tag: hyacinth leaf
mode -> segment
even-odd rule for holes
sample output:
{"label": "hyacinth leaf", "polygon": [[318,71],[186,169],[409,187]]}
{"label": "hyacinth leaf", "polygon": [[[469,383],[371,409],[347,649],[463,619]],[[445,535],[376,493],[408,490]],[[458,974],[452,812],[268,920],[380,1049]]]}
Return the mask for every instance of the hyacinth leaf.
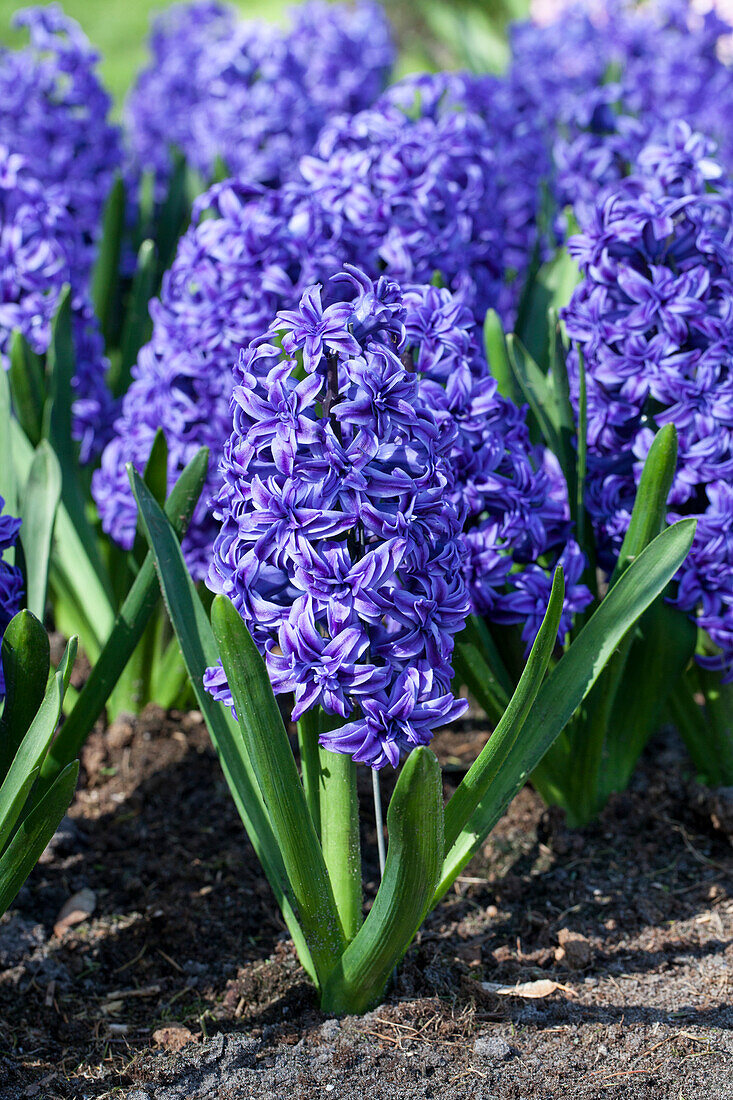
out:
{"label": "hyacinth leaf", "polygon": [[33,458],[23,497],[21,539],[26,567],[26,603],[29,610],[40,619],[44,618],[53,532],[61,491],[61,471],[54,452],[46,440],[41,440]]}
{"label": "hyacinth leaf", "polygon": [[[166,437],[161,427],[157,429],[143,475],[143,480],[152,493],[159,505],[164,506],[167,493],[168,467],[168,447]],[[137,564],[141,565],[146,555],[147,543],[145,539],[141,521],[138,516],[135,538],[132,552]]]}
{"label": "hyacinth leaf", "polygon": [[345,946],[345,939],[330,880],[281,715],[271,687],[264,662],[238,612],[226,597],[216,596],[212,606],[211,624],[233,698],[243,739],[278,841],[284,865],[296,900],[299,919],[313,960],[319,987],[323,988]]}
{"label": "hyacinth leaf", "polygon": [[679,732],[700,779],[712,787],[725,785],[721,759],[706,713],[696,700],[695,695],[698,688],[696,670],[689,670],[685,676],[673,683],[666,704],[666,716]]}
{"label": "hyacinth leaf", "polygon": [[556,455],[562,450],[557,415],[551,383],[517,337],[513,334],[508,334],[506,338],[509,358],[514,376],[523,398],[529,406],[528,422],[534,442],[544,441]]}
{"label": "hyacinth leaf", "polygon": [[733,686],[729,683],[723,683],[719,672],[699,667],[696,670],[699,684],[705,699],[705,708],[709,726],[714,734],[718,769],[721,777],[719,785],[728,786],[733,785]]}
{"label": "hyacinth leaf", "polygon": [[126,393],[131,381],[131,370],[136,361],[141,347],[149,340],[152,330],[152,324],[149,312],[149,303],[154,295],[157,263],[156,249],[152,240],[144,240],[138,252],[136,269],[126,311],[120,344],[120,352],[115,371],[110,373],[110,388],[114,396],[119,397]]}
{"label": "hyacinth leaf", "polygon": [[158,270],[156,280],[156,285],[160,280],[162,274],[170,265],[174,256],[179,237],[186,228],[190,212],[187,177],[188,173],[185,157],[179,150],[172,150],[172,168],[167,193],[156,218],[157,232]]}
{"label": "hyacinth leaf", "polygon": [[329,1014],[365,1012],[379,1001],[394,969],[402,959],[427,913],[438,882],[444,846],[441,770],[435,756],[428,748],[420,747],[409,754],[401,770],[387,814],[389,841],[384,874],[372,907],[359,932],[340,958],[323,991],[321,1009]]}
{"label": "hyacinth leaf", "polygon": [[7,910],[53,836],[72,800],[76,786],[79,768],[78,760],[67,766],[47,793],[24,818],[0,859],[0,915]]}
{"label": "hyacinth leaf", "polygon": [[[17,516],[17,482],[13,448],[12,431],[13,416],[11,410],[11,398],[7,374],[5,370],[0,370],[0,495],[5,503],[5,508],[8,513]],[[12,554],[8,553],[6,560],[12,564],[14,560]]]}
{"label": "hyacinth leaf", "polygon": [[502,717],[484,748],[448,802],[445,813],[445,859],[450,864],[450,852],[468,821],[484,797],[502,767],[512,747],[519,737],[539,691],[556,644],[565,593],[563,571],[559,567],[555,572],[547,609],[518,685]]}
{"label": "hyacinth leaf", "polygon": [[603,805],[612,792],[625,790],[637,762],[652,732],[657,729],[669,689],[680,680],[695,651],[697,628],[684,613],[670,606],[660,596],[640,620],[633,639],[625,665],[621,685],[615,694],[604,749],[602,765],[599,770],[599,805]]}
{"label": "hyacinth leaf", "polygon": [[561,323],[556,309],[551,309],[548,314],[548,328],[550,351],[550,379],[557,419],[556,423],[559,451],[556,456],[560,464],[567,485],[572,521],[577,524],[577,488],[578,478],[576,449],[574,443],[576,436],[575,420],[570,395],[570,387],[566,359],[566,350],[563,340]]}
{"label": "hyacinth leaf", "polygon": [[[681,672],[695,647],[684,626],[675,643],[667,648],[664,637],[658,639],[661,648],[653,655],[639,652],[639,625],[634,633],[629,633],[612,656],[575,722],[549,751],[532,780],[547,801],[558,803],[566,809],[571,826],[585,823],[598,813],[605,800],[603,790],[607,779],[615,790],[619,775],[630,772],[653,727],[644,725],[645,716],[657,714],[656,703],[663,704],[665,679],[655,679],[653,694],[646,700],[644,685],[637,682],[640,668],[648,666],[651,673],[659,662],[661,672],[665,670],[664,652],[669,660],[669,671]],[[627,536],[610,587],[614,585],[629,564],[664,526],[667,498],[676,464],[676,433],[671,424],[657,435],[650,450],[638,491]],[[617,725],[612,714],[618,703],[622,720],[632,711],[628,724]],[[630,706],[629,692],[635,686],[640,695],[638,706]],[[648,611],[647,629],[655,640],[653,608]],[[630,656],[636,636],[636,667],[631,667]]]}
{"label": "hyacinth leaf", "polygon": [[565,727],[634,623],[663,591],[686,557],[692,544],[696,523],[694,519],[685,519],[673,525],[656,537],[629,567],[580,632],[542,686],[524,726],[523,735],[515,741],[501,769],[453,847],[450,862],[444,866],[435,902],[442,896],[500,818],[511,800]]}
{"label": "hyacinth leaf", "polygon": [[453,664],[458,684],[464,684],[485,713],[490,723],[496,725],[501,719],[508,701],[496,679],[480,648],[474,643],[468,640],[464,641],[462,634],[456,642],[453,658]]}
{"label": "hyacinth leaf", "polygon": [[500,394],[517,405],[522,404],[522,397],[513,372],[508,356],[505,336],[501,320],[496,310],[491,309],[486,312],[483,331],[485,354],[492,375],[495,379]]}
{"label": "hyacinth leaf", "polygon": [[[78,754],[94,724],[101,713],[141,638],[157,604],[160,591],[156,574],[153,554],[150,550],[117,616],[103,648],[72,710],[62,727],[47,757],[42,770],[42,780],[46,785]],[[208,448],[202,448],[182,472],[165,505],[165,510],[177,538],[182,537],[188,526],[203,488],[208,468]]]}
{"label": "hyacinth leaf", "polygon": [[534,278],[530,278],[520,303],[515,331],[530,355],[542,372],[546,373],[550,365],[546,335],[546,323],[549,310],[558,310],[568,304],[573,290],[580,280],[580,272],[576,262],[566,249],[560,249],[552,259],[539,267]]}
{"label": "hyacinth leaf", "polygon": [[[50,569],[50,581],[54,594],[54,609],[57,628],[68,633],[78,632],[82,637],[84,649],[91,661],[95,660],[114,623],[114,608],[108,588],[109,581],[103,570],[101,575],[86,552],[86,547],[65,505],[63,497],[63,472],[62,468],[62,498],[57,510],[54,543]],[[10,426],[16,475],[21,482],[28,479],[34,455],[33,449],[19,424],[13,419]]]}
{"label": "hyacinth leaf", "polygon": [[0,848],[5,841],[16,821],[22,805],[19,801],[20,792],[26,789],[28,778],[31,773],[37,774],[55,732],[61,711],[66,684],[67,669],[76,656],[76,639],[72,639],[66,649],[64,660],[46,688],[42,701],[16,751],[0,789]]}
{"label": "hyacinth leaf", "polygon": [[92,303],[107,345],[109,347],[113,317],[112,310],[115,303],[120,261],[122,238],[125,227],[125,213],[126,199],[124,182],[118,173],[107,198],[103,215],[102,232],[91,281],[91,295]]}
{"label": "hyacinth leaf", "polygon": [[610,582],[612,588],[627,567],[664,526],[666,521],[668,498],[676,470],[678,446],[676,429],[673,424],[668,424],[658,431],[652,443],[643,468],[630,522]]}
{"label": "hyacinth leaf", "polygon": [[82,606],[92,606],[92,622],[98,618],[104,634],[104,626],[111,626],[112,601],[113,595],[93,530],[87,517],[85,496],[80,482],[77,449],[73,439],[72,424],[72,381],[75,370],[75,355],[71,321],[71,295],[67,285],[62,293],[52,327],[52,336],[49,350],[50,398],[45,417],[46,429],[44,433],[49,439],[58,458],[62,474],[62,501],[75,530],[74,542],[70,544],[63,539],[61,529],[57,532],[60,552],[69,554],[68,566],[73,577],[79,567],[77,544],[82,543],[85,558],[95,571],[98,583],[105,593],[106,605],[96,603],[93,590],[79,589],[79,599]]}
{"label": "hyacinth leaf", "polygon": [[[667,701],[668,716],[680,733],[700,780],[712,787],[733,785],[733,686],[721,682],[721,674],[695,665],[689,669],[685,677],[676,680]],[[703,694],[705,707],[700,706],[694,697]]]}
{"label": "hyacinth leaf", "polygon": [[50,646],[48,636],[41,623],[30,611],[23,610],[12,619],[4,633],[1,650],[6,689],[3,713],[0,719],[0,780],[5,777],[18,748],[42,702],[47,685],[50,667]]}
{"label": "hyacinth leaf", "polygon": [[43,429],[43,410],[45,382],[40,358],[31,348],[23,334],[16,330],[12,336],[10,350],[10,364],[8,375],[12,394],[13,408],[16,416],[32,444],[37,445],[41,438]]}
{"label": "hyacinth leaf", "polygon": [[300,960],[311,977],[315,980],[316,971],[294,909],[293,898],[271,821],[236,721],[227,709],[213,699],[202,684],[205,671],[219,662],[219,653],[209,620],[185,564],[176,533],[138,474],[128,466],[132,486],[142,516],[169,616],[176,634],[198,704],[221,762],[227,782],[251,843],[262,865],[295,944]]}

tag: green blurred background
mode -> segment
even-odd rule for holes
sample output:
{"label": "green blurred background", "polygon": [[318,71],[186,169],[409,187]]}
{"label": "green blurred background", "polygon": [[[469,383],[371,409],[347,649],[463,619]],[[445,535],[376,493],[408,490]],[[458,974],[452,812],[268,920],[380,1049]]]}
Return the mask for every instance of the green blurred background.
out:
{"label": "green blurred background", "polygon": [[[508,20],[526,15],[530,0],[387,0],[385,5],[396,31],[401,51],[399,73],[423,68],[465,66],[475,69],[500,69],[506,60],[505,26]],[[81,24],[89,38],[102,55],[101,76],[119,105],[147,55],[146,43],[151,15],[167,6],[166,0],[63,0],[63,9]],[[232,0],[245,16],[266,19],[271,22],[285,22],[287,9],[293,6],[293,0]],[[25,42],[25,34],[11,30],[12,15],[26,5],[15,0],[0,0],[0,43],[14,46]]]}

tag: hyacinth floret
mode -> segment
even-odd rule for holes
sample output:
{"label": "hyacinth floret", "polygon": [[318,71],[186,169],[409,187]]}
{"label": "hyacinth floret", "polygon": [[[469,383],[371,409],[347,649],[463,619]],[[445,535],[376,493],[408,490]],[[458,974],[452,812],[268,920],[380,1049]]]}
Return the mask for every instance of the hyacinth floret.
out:
{"label": "hyacinth floret", "polygon": [[[19,612],[23,591],[23,579],[20,569],[3,560],[5,553],[14,548],[21,525],[21,520],[5,512],[5,500],[0,496],[0,642],[11,619]],[[0,662],[0,700],[5,696],[5,685],[2,665]]]}
{"label": "hyacinth floret", "polygon": [[160,299],[152,302],[153,338],[141,351],[112,436],[93,479],[93,492],[105,531],[125,549],[133,546],[137,511],[125,469],[127,461],[143,471],[158,427],[165,432],[169,454],[169,488],[202,445],[211,448],[210,475],[183,545],[188,565],[197,581],[207,574],[215,530],[207,502],[218,486],[217,463],[232,425],[228,406],[233,385],[232,367],[240,348],[263,332],[279,309],[297,303],[306,287],[337,269],[328,232],[302,185],[270,191],[233,180],[213,186],[194,206],[192,225],[181,240],[172,266],[164,277]]}
{"label": "hyacinth floret", "polygon": [[[430,741],[434,727],[447,723],[466,707],[451,694],[451,657],[456,633],[462,629],[469,607],[463,572],[462,515],[452,496],[452,472],[448,458],[453,439],[422,398],[415,369],[403,361],[406,343],[404,298],[397,284],[382,278],[376,283],[351,267],[321,287],[306,289],[298,309],[281,311],[269,329],[241,353],[232,401],[234,428],[224,450],[216,512],[221,524],[209,577],[210,588],[231,597],[264,654],[275,692],[294,694],[294,720],[318,705],[345,723],[320,737],[322,745],[376,768],[397,763],[404,751]],[[208,670],[206,685],[217,697],[232,703],[221,667]]]}
{"label": "hyacinth floret", "polygon": [[[677,575],[676,605],[694,617],[718,647],[712,661],[733,679],[733,550],[730,482],[733,475],[733,196],[708,140],[680,121],[670,124],[665,141],[656,140],[641,152],[631,176],[603,190],[570,245],[584,275],[564,315],[568,336],[582,348],[587,378],[589,467],[588,505],[600,540],[604,564],[610,569],[627,526],[642,466],[656,429],[674,422],[680,439],[678,465],[670,497],[670,520],[686,514],[698,517],[698,529],[691,553]],[[578,357],[573,353],[569,363],[575,401],[578,393]]]}
{"label": "hyacinth floret", "polygon": [[65,15],[59,4],[23,9],[14,18],[14,26],[28,28],[31,44],[18,50],[0,50],[0,143],[24,157],[31,173],[42,183],[49,203],[59,202],[68,206],[81,245],[87,278],[93,261],[93,243],[99,236],[103,208],[116,171],[122,164],[121,130],[109,122],[111,100],[99,81],[96,68],[99,57],[76,22]]}
{"label": "hyacinth floret", "polygon": [[52,322],[63,286],[70,283],[72,290],[72,324],[76,355],[76,372],[72,383],[74,391],[74,435],[81,445],[81,461],[86,462],[99,452],[107,439],[113,416],[113,401],[105,381],[107,366],[102,339],[90,302],[82,286],[85,272],[84,247],[80,247],[75,215],[60,190],[48,188],[32,175],[24,157],[0,146],[0,364],[7,369],[13,331],[20,331],[36,354],[45,355],[50,343]]}

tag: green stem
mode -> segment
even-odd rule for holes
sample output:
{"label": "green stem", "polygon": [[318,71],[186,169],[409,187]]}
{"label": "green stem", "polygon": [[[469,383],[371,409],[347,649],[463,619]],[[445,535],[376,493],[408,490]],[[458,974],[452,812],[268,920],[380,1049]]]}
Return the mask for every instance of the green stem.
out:
{"label": "green stem", "polygon": [[320,816],[321,844],[343,930],[347,943],[353,940],[362,924],[362,887],[356,766],[351,757],[320,748],[319,752],[320,762]]}
{"label": "green stem", "polygon": [[314,825],[317,835],[321,834],[321,823],[319,789],[320,773],[321,768],[318,743],[319,733],[319,710],[315,709],[306,712],[297,723],[298,738],[300,754],[302,779],[306,800]]}

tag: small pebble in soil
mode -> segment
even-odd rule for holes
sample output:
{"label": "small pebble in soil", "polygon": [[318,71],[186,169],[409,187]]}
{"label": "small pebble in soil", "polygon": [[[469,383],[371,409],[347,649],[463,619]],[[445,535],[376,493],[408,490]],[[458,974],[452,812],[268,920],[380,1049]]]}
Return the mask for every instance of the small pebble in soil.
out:
{"label": "small pebble in soil", "polygon": [[486,1061],[492,1061],[494,1062],[507,1060],[513,1056],[513,1051],[509,1044],[502,1038],[498,1036],[478,1036],[473,1045],[473,1051],[474,1055]]}

